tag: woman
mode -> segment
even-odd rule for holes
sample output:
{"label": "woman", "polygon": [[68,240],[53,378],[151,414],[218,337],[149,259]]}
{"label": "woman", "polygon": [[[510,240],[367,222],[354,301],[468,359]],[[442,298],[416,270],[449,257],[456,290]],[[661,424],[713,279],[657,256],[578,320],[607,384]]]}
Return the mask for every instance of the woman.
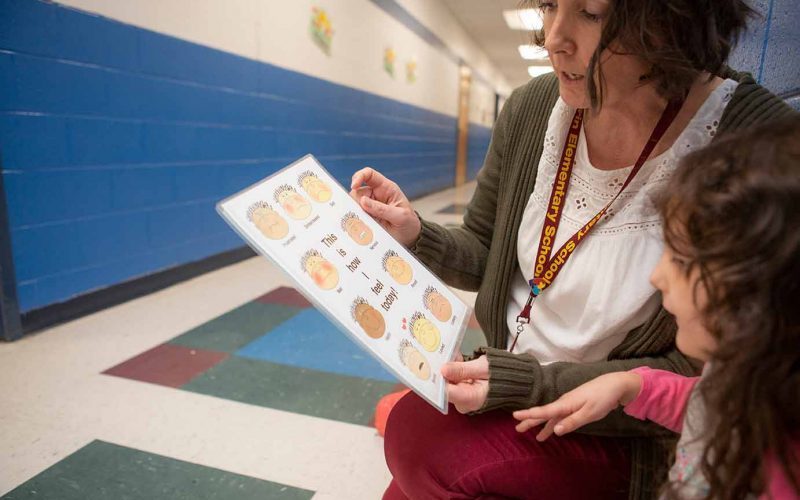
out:
{"label": "woman", "polygon": [[397,404],[387,421],[385,453],[393,478],[384,498],[649,498],[653,484],[660,482],[673,435],[617,412],[583,429],[584,434],[544,443],[535,440],[535,431],[517,436],[512,416],[505,411],[544,404],[600,374],[645,366],[689,374],[696,369],[674,347],[675,325],[647,278],[662,252],[660,223],[653,201],[683,154],[709,143],[715,135],[794,112],[747,76],[733,73],[724,66],[730,46],[752,12],[742,0],[563,0],[540,3],[544,18],[544,42],[555,72],[533,80],[512,93],[497,121],[487,156],[461,228],[449,230],[418,218],[398,186],[369,168],[353,175],[353,192],[363,207],[450,285],[478,292],[475,311],[489,343],[471,361],[450,363],[443,368],[450,400],[460,412],[442,416],[412,393]]}

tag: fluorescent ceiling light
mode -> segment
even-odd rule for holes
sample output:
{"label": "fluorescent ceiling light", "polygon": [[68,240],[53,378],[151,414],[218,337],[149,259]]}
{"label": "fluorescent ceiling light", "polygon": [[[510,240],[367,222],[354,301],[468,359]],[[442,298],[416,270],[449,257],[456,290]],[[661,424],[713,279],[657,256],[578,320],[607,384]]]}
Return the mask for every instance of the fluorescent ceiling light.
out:
{"label": "fluorescent ceiling light", "polygon": [[547,51],[543,48],[536,45],[520,45],[518,48],[520,54],[523,58],[528,60],[543,59],[547,59],[548,55]]}
{"label": "fluorescent ceiling light", "polygon": [[537,9],[520,9],[518,10],[504,10],[503,15],[509,28],[516,30],[526,30],[528,31],[542,29],[543,25],[541,14]]}
{"label": "fluorescent ceiling light", "polygon": [[536,77],[553,71],[552,66],[528,66],[528,72],[531,77]]}

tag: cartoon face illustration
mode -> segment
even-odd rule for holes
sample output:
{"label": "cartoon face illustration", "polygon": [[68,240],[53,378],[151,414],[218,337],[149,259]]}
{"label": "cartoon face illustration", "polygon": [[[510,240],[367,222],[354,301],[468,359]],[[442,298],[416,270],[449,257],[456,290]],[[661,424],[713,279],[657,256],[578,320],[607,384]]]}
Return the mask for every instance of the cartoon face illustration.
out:
{"label": "cartoon face illustration", "polygon": [[358,297],[353,303],[351,310],[351,314],[355,321],[358,323],[368,336],[374,339],[381,338],[385,332],[385,320],[379,311],[368,304],[362,297]]}
{"label": "cartoon face illustration", "polygon": [[309,275],[317,286],[324,290],[330,290],[337,286],[339,277],[337,269],[328,261],[322,257],[318,251],[314,250],[310,250],[303,255],[302,264],[304,269]]}
{"label": "cartoon face illustration", "polygon": [[442,322],[448,321],[452,315],[452,308],[450,302],[440,293],[433,287],[428,287],[425,291],[423,299],[425,307],[430,311],[436,319]]}
{"label": "cartoon face illustration", "polygon": [[276,190],[275,197],[276,201],[280,204],[290,217],[296,220],[302,220],[308,217],[311,212],[311,206],[309,202],[292,187],[288,185],[282,185]]}
{"label": "cartoon face illustration", "polygon": [[354,212],[348,212],[342,219],[342,227],[353,240],[360,245],[367,245],[373,240],[373,232]]}
{"label": "cartoon face illustration", "polygon": [[329,186],[316,176],[312,171],[307,171],[300,175],[299,180],[301,186],[313,200],[322,203],[329,201],[332,196],[332,192]]}
{"label": "cartoon face illustration", "polygon": [[431,375],[431,369],[428,362],[422,353],[418,350],[407,340],[403,340],[400,344],[399,349],[399,355],[402,363],[416,376],[422,380],[428,380]]}
{"label": "cartoon face illustration", "polygon": [[263,201],[259,201],[250,206],[248,209],[247,217],[261,232],[264,236],[275,240],[284,238],[289,233],[289,226],[285,219],[272,209],[270,205]]}
{"label": "cartoon face illustration", "polygon": [[441,339],[440,333],[437,327],[421,313],[417,312],[412,316],[410,324],[411,333],[424,349],[430,352],[434,352],[439,347]]}
{"label": "cartoon face illustration", "polygon": [[393,251],[389,250],[383,257],[383,267],[392,277],[397,282],[402,285],[406,285],[411,282],[413,276],[413,272],[410,265]]}

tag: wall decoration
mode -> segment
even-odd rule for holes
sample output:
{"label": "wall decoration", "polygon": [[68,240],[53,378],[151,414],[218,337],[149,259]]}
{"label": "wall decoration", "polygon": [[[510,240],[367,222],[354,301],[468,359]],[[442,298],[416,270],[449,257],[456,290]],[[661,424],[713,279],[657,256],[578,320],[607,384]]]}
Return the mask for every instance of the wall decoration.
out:
{"label": "wall decoration", "polygon": [[334,32],[332,28],[332,23],[325,10],[317,7],[312,7],[312,14],[310,24],[310,32],[312,39],[315,43],[326,55],[330,55],[331,51],[332,37]]}
{"label": "wall decoration", "polygon": [[384,51],[383,65],[384,69],[390,76],[394,77],[394,67],[396,56],[394,49],[388,46]]}
{"label": "wall decoration", "polygon": [[417,78],[417,63],[415,58],[411,58],[406,64],[406,81],[412,84],[416,82]]}

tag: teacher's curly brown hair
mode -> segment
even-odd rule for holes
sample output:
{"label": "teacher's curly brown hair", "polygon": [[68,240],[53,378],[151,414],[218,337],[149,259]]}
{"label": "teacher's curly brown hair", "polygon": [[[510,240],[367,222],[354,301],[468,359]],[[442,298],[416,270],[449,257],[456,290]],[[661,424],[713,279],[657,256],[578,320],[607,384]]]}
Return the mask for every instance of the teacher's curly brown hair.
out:
{"label": "teacher's curly brown hair", "polygon": [[[684,97],[702,72],[719,76],[726,67],[726,61],[741,32],[745,29],[748,19],[758,14],[743,0],[595,0],[608,5],[602,19],[603,24],[599,43],[588,65],[586,83],[591,105],[597,109],[602,105],[604,91],[603,60],[606,52],[638,56],[650,70],[639,79],[643,82],[652,82],[660,95],[667,100]],[[539,8],[543,16],[559,6],[557,0],[527,0],[524,4]],[[534,33],[534,44],[545,46],[546,28]]]}

